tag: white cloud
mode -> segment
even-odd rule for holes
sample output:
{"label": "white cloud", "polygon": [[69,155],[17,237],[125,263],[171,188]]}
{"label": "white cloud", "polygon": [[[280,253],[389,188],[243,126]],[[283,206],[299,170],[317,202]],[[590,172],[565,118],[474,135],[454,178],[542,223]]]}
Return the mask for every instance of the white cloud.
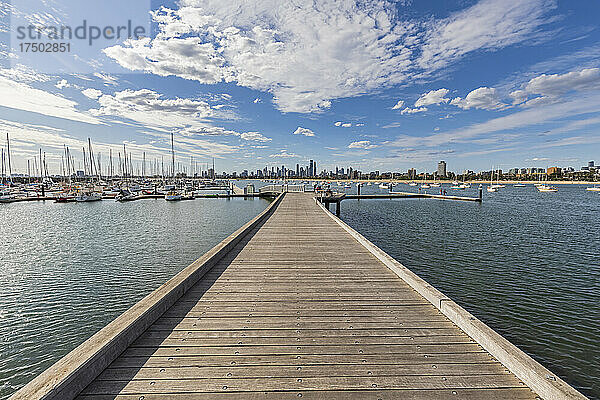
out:
{"label": "white cloud", "polygon": [[261,102],[261,99],[260,98],[256,98],[253,102],[255,104],[257,104]]}
{"label": "white cloud", "polygon": [[459,97],[453,99],[450,104],[455,105],[465,110],[473,108],[479,109],[492,110],[503,108],[505,105],[500,100],[495,88],[481,87],[472,91],[463,99]]}
{"label": "white cloud", "polygon": [[401,109],[404,107],[405,102],[403,100],[399,100],[392,108],[392,110],[396,110]]}
{"label": "white cloud", "polygon": [[295,135],[302,135],[306,136],[311,137],[315,136],[315,133],[311,130],[307,128],[299,127],[292,133]]}
{"label": "white cloud", "polygon": [[[135,121],[147,127],[155,129],[164,129],[180,127],[198,126],[199,121],[205,121],[210,117],[218,116],[218,111],[211,108],[209,104],[201,100],[183,98],[165,99],[158,93],[149,89],[132,90],[128,89],[123,91],[117,92],[113,95],[104,94],[98,98],[100,108],[91,110],[94,115],[115,116]],[[88,92],[88,94],[98,94],[95,92]]]}
{"label": "white cloud", "polygon": [[63,88],[67,87],[67,88],[71,86],[67,81],[68,80],[63,79],[59,81],[58,81],[55,86],[56,87],[59,89],[63,89]]}
{"label": "white cloud", "polygon": [[240,136],[243,140],[254,141],[263,142],[267,142],[273,140],[270,138],[268,138],[257,132],[245,132],[240,134]]}
{"label": "white cloud", "polygon": [[378,147],[377,145],[371,144],[371,142],[367,140],[363,141],[357,141],[353,142],[348,145],[348,148],[353,149],[372,149]]}
{"label": "white cloud", "polygon": [[382,130],[383,129],[397,128],[401,126],[401,123],[399,122],[395,122],[382,126]]}
{"label": "white cloud", "polygon": [[101,96],[103,95],[102,91],[95,89],[91,88],[87,88],[87,89],[82,90],[82,94],[91,99],[97,99]]}
{"label": "white cloud", "polygon": [[300,157],[299,155],[292,153],[288,153],[287,150],[281,150],[280,153],[277,153],[269,155],[270,158],[295,158]]}
{"label": "white cloud", "polygon": [[146,38],[107,48],[104,53],[126,68],[166,76],[173,75],[207,84],[230,82],[253,89],[271,93],[275,104],[283,112],[319,112],[330,107],[333,99],[357,96],[382,88],[408,82],[412,79],[431,75],[470,52],[478,50],[493,50],[530,39],[546,21],[544,14],[555,5],[553,0],[515,0],[509,4],[501,0],[485,0],[443,19],[412,19],[397,12],[397,4],[389,0],[343,1],[327,0],[297,4],[275,0],[230,0],[224,5],[222,0],[180,0],[178,10],[164,8],[153,14],[160,31],[154,39]]}
{"label": "white cloud", "polygon": [[435,90],[422,94],[419,98],[414,105],[417,108],[430,105],[437,105],[442,103],[446,103],[451,99],[444,97],[449,93],[449,89],[442,88],[441,89]]}
{"label": "white cloud", "polygon": [[[527,107],[537,106],[557,102],[562,95],[573,91],[577,91],[581,92],[593,90],[600,90],[600,68],[590,68],[577,71],[573,71],[563,74],[553,74],[549,75],[543,74],[531,79],[525,84],[523,89],[515,90],[509,94],[514,100],[514,104],[522,104]],[[527,100],[532,95],[537,97]]]}
{"label": "white cloud", "polygon": [[413,114],[417,113],[426,112],[428,109],[426,107],[414,108],[412,109],[408,107],[404,109],[401,112],[402,115],[409,114]]}
{"label": "white cloud", "polygon": [[54,117],[93,124],[100,124],[101,122],[96,118],[88,113],[77,110],[77,103],[73,101],[57,95],[38,89],[36,89],[24,83],[18,82],[0,75],[0,106],[32,112]]}
{"label": "white cloud", "polygon": [[596,113],[600,111],[600,95],[592,95],[585,97],[579,97],[575,99],[528,109],[511,114],[468,126],[455,130],[438,133],[424,137],[419,137],[403,135],[388,144],[392,146],[403,147],[411,147],[420,145],[433,146],[470,140],[474,138],[492,133],[533,127],[552,122],[557,122],[563,119],[591,113]]}
{"label": "white cloud", "polygon": [[347,123],[340,121],[336,121],[334,125],[337,127],[341,127],[346,128],[352,127],[352,123]]}

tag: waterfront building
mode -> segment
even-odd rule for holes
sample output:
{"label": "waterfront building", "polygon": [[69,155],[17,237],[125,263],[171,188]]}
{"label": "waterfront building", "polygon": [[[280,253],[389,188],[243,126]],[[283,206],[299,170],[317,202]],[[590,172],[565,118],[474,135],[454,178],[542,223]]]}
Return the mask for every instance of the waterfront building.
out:
{"label": "waterfront building", "polygon": [[447,175],[447,166],[445,161],[441,161],[438,163],[437,172],[437,176],[440,177],[446,177]]}

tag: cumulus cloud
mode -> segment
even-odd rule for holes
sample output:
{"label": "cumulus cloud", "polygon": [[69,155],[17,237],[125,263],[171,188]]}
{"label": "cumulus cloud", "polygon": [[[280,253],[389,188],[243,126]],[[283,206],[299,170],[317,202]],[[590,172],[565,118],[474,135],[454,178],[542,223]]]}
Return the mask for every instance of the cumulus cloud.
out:
{"label": "cumulus cloud", "polygon": [[492,110],[503,108],[505,105],[500,100],[495,88],[481,87],[472,91],[463,99],[459,97],[454,98],[451,102],[452,105],[455,105],[465,110],[473,108],[479,109]]}
{"label": "cumulus cloud", "polygon": [[87,88],[87,89],[82,90],[82,94],[91,99],[98,99],[103,94],[102,91],[95,89],[91,88]]}
{"label": "cumulus cloud", "polygon": [[224,5],[221,0],[181,0],[177,10],[163,8],[153,14],[158,27],[158,33],[154,39],[145,38],[106,48],[104,53],[127,69],[167,76],[173,75],[207,84],[227,82],[271,93],[275,104],[283,112],[319,112],[330,107],[333,99],[356,96],[435,73],[470,52],[478,50],[493,50],[530,39],[547,20],[545,13],[554,7],[554,0],[516,0],[508,4],[500,0],[485,0],[442,19],[412,19],[397,13],[397,4],[390,0],[302,1],[298,4],[273,0],[231,0]]}
{"label": "cumulus cloud", "polygon": [[404,109],[401,112],[402,115],[409,114],[413,114],[417,113],[426,112],[428,109],[426,107],[412,108],[412,109],[408,107]]}
{"label": "cumulus cloud", "polygon": [[371,142],[367,140],[363,141],[357,141],[353,142],[348,145],[348,148],[353,149],[372,149],[378,147],[377,145],[373,144],[371,144]]}
{"label": "cumulus cloud", "polygon": [[311,137],[315,136],[315,133],[311,130],[307,128],[299,127],[292,133],[295,135],[302,135],[306,136]]}
{"label": "cumulus cloud", "polygon": [[239,134],[241,135],[239,136],[244,140],[252,141],[265,142],[271,141],[273,139],[264,136],[261,134],[257,132],[247,132]]}
{"label": "cumulus cloud", "polygon": [[54,85],[59,89],[62,89],[67,87],[67,88],[71,86],[67,81],[68,80],[63,79],[59,81]]}
{"label": "cumulus cloud", "polygon": [[392,110],[396,110],[401,109],[404,107],[405,102],[403,100],[399,100],[392,108]]}
{"label": "cumulus cloud", "polygon": [[337,127],[342,127],[347,128],[352,127],[352,123],[347,123],[340,121],[336,121],[334,125]]}
{"label": "cumulus cloud", "polygon": [[430,105],[437,105],[442,103],[446,103],[451,99],[444,97],[449,93],[449,89],[442,88],[441,89],[435,90],[422,94],[417,100],[414,105],[417,108]]}
{"label": "cumulus cloud", "polygon": [[128,89],[111,95],[105,94],[98,98],[99,108],[90,110],[94,115],[115,116],[135,121],[148,127],[157,129],[190,126],[194,126],[200,121],[218,115],[218,111],[211,108],[209,104],[202,100],[184,98],[166,99],[159,93],[149,89],[132,90]]}

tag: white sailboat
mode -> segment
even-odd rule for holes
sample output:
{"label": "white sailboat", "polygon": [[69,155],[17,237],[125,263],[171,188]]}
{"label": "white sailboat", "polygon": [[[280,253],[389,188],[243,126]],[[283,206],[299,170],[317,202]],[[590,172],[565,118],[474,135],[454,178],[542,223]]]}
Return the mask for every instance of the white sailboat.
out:
{"label": "white sailboat", "polygon": [[86,193],[81,193],[75,197],[75,201],[78,202],[91,202],[98,201],[102,200],[102,194],[97,192],[84,192]]}
{"label": "white sailboat", "polygon": [[491,177],[490,178],[490,183],[486,190],[489,192],[497,192],[498,190],[498,188],[493,184],[493,180],[495,171],[492,167]]}

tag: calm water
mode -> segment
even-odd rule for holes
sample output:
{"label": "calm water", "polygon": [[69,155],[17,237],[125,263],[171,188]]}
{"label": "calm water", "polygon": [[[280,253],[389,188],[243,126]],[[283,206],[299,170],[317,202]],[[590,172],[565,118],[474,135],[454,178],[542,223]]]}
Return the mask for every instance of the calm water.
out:
{"label": "calm water", "polygon": [[122,204],[111,201],[80,204],[30,203],[0,204],[0,399],[4,399],[149,293],[263,210],[268,204],[266,200],[222,199],[198,199],[194,201],[170,203],[163,200],[144,200]]}
{"label": "calm water", "polygon": [[[484,204],[430,200],[345,200],[342,204],[342,219],[388,253],[463,306],[523,350],[591,398],[600,399],[600,234],[598,228],[600,220],[600,193],[586,192],[582,186],[561,186],[559,193],[540,193],[531,186],[524,188],[507,187],[496,193],[484,193]],[[475,197],[478,190],[474,188],[459,194]],[[372,187],[365,187],[363,192],[378,192]],[[408,191],[407,184],[397,189]]]}

